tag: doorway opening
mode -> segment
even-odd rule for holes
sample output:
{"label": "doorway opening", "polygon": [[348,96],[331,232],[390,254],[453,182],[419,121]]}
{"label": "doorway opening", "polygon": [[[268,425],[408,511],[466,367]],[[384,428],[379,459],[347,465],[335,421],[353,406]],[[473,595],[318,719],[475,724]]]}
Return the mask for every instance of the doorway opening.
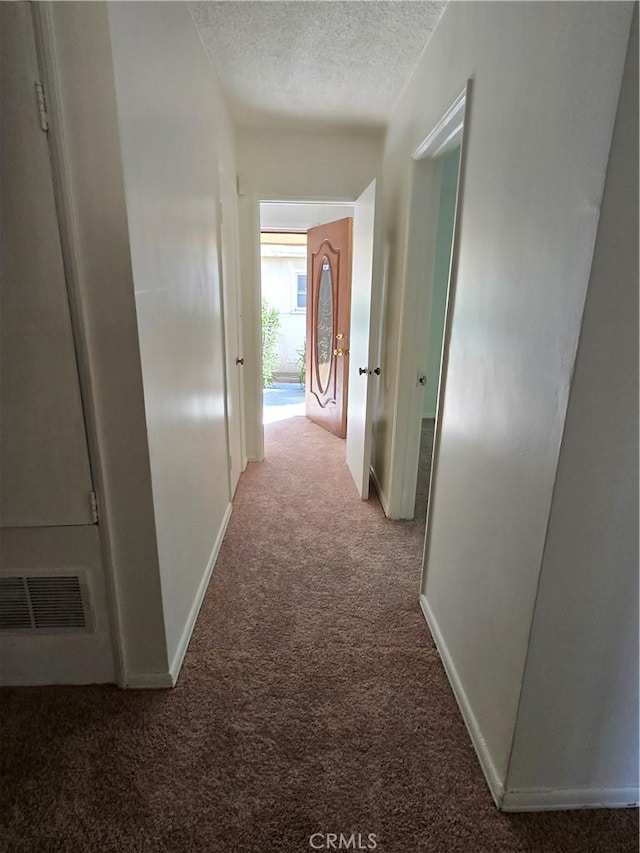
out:
{"label": "doorway opening", "polygon": [[262,358],[263,423],[267,424],[305,414],[304,395],[305,381],[307,289],[307,232],[262,229],[260,237]]}
{"label": "doorway opening", "polygon": [[412,155],[411,180],[405,277],[399,339],[400,343],[395,425],[389,484],[389,517],[425,521],[425,561],[428,548],[431,508],[434,501],[446,387],[448,356],[454,302],[461,211],[464,181],[465,137],[468,127],[471,80]]}
{"label": "doorway opening", "polygon": [[420,423],[419,451],[415,490],[414,515],[415,520],[425,521],[426,517],[430,483],[436,415],[440,386],[442,355],[449,285],[449,277],[455,218],[460,157],[460,144],[440,156],[435,163],[438,170],[439,192],[432,283],[428,324],[425,330],[426,358],[423,371],[418,375],[418,384],[422,388],[423,402]]}
{"label": "doorway opening", "polygon": [[264,425],[294,417],[306,416],[308,407],[305,403],[305,391],[307,383],[309,304],[310,287],[308,281],[307,232],[321,225],[353,217],[353,205],[342,203],[318,202],[261,202],[260,207],[260,259],[262,354],[262,421]]}
{"label": "doorway opening", "polygon": [[[361,500],[367,500],[369,496],[373,408],[378,394],[381,369],[379,362],[380,268],[380,183],[374,178],[354,202],[260,202],[260,235],[267,245],[268,233],[307,233],[306,298],[297,300],[303,284],[301,270],[295,270],[281,285],[288,294],[294,293],[296,307],[304,300],[307,323],[304,348],[305,400],[304,414],[308,419],[344,441],[346,462]],[[265,289],[261,282],[256,306],[260,303]],[[264,448],[264,417],[259,427]]]}

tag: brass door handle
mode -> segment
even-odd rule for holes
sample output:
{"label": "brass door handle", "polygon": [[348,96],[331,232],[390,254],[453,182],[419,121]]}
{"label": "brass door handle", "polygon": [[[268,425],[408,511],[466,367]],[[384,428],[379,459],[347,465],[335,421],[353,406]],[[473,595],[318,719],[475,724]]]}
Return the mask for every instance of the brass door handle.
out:
{"label": "brass door handle", "polygon": [[337,356],[346,356],[350,353],[348,349],[341,348],[337,348],[332,352]]}

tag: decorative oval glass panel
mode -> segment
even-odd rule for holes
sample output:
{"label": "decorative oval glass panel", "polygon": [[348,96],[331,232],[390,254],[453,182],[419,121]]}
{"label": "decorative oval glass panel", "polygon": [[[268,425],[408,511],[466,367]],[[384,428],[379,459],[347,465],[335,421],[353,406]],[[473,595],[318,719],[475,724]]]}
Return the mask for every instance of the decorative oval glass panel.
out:
{"label": "decorative oval glass panel", "polygon": [[333,293],[330,264],[328,259],[325,255],[323,258],[317,298],[316,325],[316,353],[317,373],[319,385],[322,392],[326,391],[328,385],[331,365],[333,341]]}

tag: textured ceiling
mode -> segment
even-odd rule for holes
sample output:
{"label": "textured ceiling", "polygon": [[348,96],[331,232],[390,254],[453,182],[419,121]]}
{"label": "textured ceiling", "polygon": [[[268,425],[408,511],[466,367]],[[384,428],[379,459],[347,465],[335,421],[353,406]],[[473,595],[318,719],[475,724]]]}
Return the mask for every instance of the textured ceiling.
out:
{"label": "textured ceiling", "polygon": [[275,2],[268,0],[226,0],[222,2],[190,2],[189,7],[204,44],[224,87],[235,121],[241,126],[305,123],[321,119],[332,124],[368,127],[384,126],[446,4],[445,0],[391,0],[387,3],[376,0],[338,0]]}

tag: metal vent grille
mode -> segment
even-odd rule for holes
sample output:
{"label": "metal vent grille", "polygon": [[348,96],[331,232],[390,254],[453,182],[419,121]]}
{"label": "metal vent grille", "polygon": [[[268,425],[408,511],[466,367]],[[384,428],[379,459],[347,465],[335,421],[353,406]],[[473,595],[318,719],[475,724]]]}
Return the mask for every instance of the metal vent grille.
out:
{"label": "metal vent grille", "polygon": [[32,628],[32,624],[28,601],[28,597],[23,578],[13,577],[0,578],[0,630],[16,630]]}
{"label": "metal vent grille", "polygon": [[8,577],[0,578],[0,631],[36,631],[42,633],[55,633],[61,631],[84,631],[88,628],[86,611],[79,576],[31,576],[27,577]]}

